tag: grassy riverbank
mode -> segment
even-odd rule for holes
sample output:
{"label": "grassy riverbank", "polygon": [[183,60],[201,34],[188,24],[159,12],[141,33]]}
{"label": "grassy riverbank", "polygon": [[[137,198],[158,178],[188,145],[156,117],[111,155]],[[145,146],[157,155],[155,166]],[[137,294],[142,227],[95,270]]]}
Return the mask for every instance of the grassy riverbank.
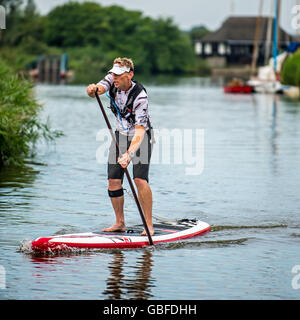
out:
{"label": "grassy riverbank", "polygon": [[21,76],[12,71],[12,69],[2,61],[0,61],[0,166],[12,164],[16,165],[24,163],[24,159],[34,155],[33,148],[38,139],[43,137],[47,140],[52,140],[61,135],[61,132],[51,130],[48,122],[42,124],[38,116],[42,106],[38,103],[33,94],[32,87],[32,83],[26,80]]}

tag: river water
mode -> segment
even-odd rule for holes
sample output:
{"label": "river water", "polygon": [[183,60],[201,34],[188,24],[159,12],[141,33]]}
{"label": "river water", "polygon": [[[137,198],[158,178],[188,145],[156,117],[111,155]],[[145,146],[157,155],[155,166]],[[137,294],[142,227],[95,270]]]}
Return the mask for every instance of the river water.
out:
{"label": "river water", "polygon": [[[107,194],[106,167],[99,157],[99,149],[103,144],[101,137],[105,124],[96,101],[86,96],[84,86],[37,85],[35,91],[39,101],[44,104],[43,119],[49,118],[53,129],[62,130],[65,135],[52,144],[39,143],[36,150],[37,155],[22,168],[5,168],[0,173],[0,299],[259,299],[300,299],[299,267],[300,263],[300,149],[300,104],[280,96],[258,94],[252,95],[224,95],[221,81],[201,78],[178,78],[171,81],[154,80],[147,83],[152,121],[155,128],[170,133],[174,127],[185,145],[193,146],[194,158],[182,147],[181,160],[174,156],[174,139],[170,145],[170,160],[164,161],[159,153],[150,170],[150,183],[153,193],[155,215],[169,219],[196,218],[211,224],[212,231],[200,237],[150,248],[125,250],[101,250],[61,255],[36,256],[28,250],[30,239],[60,233],[99,231],[113,222],[113,213]],[[132,198],[126,195],[125,206],[127,226],[140,224],[140,218]],[[184,133],[192,133],[192,138],[186,139]],[[104,105],[108,106],[108,99],[103,96]]]}

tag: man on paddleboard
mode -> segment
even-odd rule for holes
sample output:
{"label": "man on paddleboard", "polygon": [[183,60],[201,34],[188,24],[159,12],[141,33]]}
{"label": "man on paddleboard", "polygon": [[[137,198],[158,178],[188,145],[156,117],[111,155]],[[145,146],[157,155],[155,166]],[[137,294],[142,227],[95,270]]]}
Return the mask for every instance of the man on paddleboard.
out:
{"label": "man on paddleboard", "polygon": [[[133,80],[134,72],[134,65],[131,59],[125,58],[116,58],[113,63],[113,67],[104,78],[96,84],[90,84],[87,88],[87,94],[91,97],[95,97],[96,90],[99,95],[106,93],[110,98],[110,107],[116,118],[116,129],[115,134],[122,154],[119,155],[113,141],[110,146],[108,160],[108,192],[116,217],[116,221],[111,227],[103,229],[104,232],[121,231],[126,231],[124,215],[124,192],[122,187],[124,174],[124,170],[132,161],[133,165],[133,178],[138,191],[138,197],[144,212],[146,221],[150,234],[154,234],[152,218],[152,193],[149,183],[149,168],[152,148],[151,133],[151,124],[148,109],[148,98],[145,88],[139,83]],[[145,229],[141,235],[146,235]]]}

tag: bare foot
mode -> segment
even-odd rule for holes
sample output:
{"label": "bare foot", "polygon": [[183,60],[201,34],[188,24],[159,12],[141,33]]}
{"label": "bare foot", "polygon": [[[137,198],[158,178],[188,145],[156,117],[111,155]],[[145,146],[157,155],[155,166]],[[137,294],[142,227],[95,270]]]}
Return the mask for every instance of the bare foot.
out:
{"label": "bare foot", "polygon": [[[150,235],[153,236],[154,234],[154,228],[152,227],[148,227]],[[144,230],[141,234],[142,236],[146,236],[147,234],[145,228]]]}
{"label": "bare foot", "polygon": [[102,231],[105,232],[125,232],[126,230],[126,228],[124,224],[115,224],[111,226],[111,227],[103,229]]}

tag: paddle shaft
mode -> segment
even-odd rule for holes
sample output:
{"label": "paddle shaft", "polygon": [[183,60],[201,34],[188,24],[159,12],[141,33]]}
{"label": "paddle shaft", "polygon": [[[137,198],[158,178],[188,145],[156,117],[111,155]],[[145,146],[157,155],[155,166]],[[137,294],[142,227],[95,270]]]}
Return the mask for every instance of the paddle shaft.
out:
{"label": "paddle shaft", "polygon": [[[136,203],[141,218],[146,232],[149,240],[149,245],[154,245],[145,219],[143,211],[137,196],[133,183],[127,168],[124,168],[124,171],[128,180],[130,187]],[[114,142],[119,155],[121,155],[121,151],[119,147],[119,145],[114,134],[108,118],[105,111],[99,96],[97,92],[98,90],[95,93],[95,95],[101,110],[106,123],[111,135]]]}

